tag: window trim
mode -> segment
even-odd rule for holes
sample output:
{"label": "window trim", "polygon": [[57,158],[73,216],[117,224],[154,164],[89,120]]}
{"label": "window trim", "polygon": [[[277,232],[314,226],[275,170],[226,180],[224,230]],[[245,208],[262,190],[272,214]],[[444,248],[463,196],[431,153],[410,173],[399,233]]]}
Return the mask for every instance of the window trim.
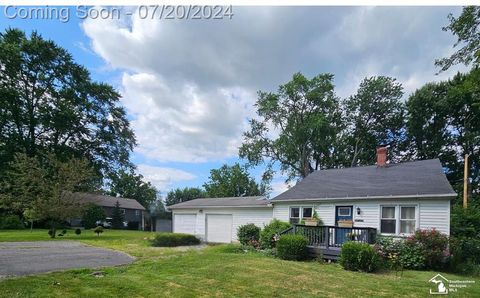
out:
{"label": "window trim", "polygon": [[[399,234],[402,235],[412,235],[415,231],[417,228],[417,210],[416,206],[412,205],[399,205]],[[401,230],[401,225],[402,221],[406,221],[406,222],[410,221],[414,221],[415,224],[413,233],[402,233]],[[413,219],[403,219],[401,218],[401,214],[402,208],[414,208],[414,215]]]}
{"label": "window trim", "polygon": [[[397,210],[397,206],[395,205],[380,205],[380,211],[379,230],[380,234],[385,235],[396,235],[398,230],[397,231],[398,223]],[[394,220],[395,222],[395,233],[386,233],[381,231],[381,227],[382,220]],[[394,217],[392,218],[384,218],[383,215],[383,209],[384,207],[389,208],[394,208]]]}
{"label": "window trim", "polygon": [[[296,218],[300,219],[301,217],[301,207],[293,206],[292,205],[289,209],[289,219],[293,218],[297,219]],[[298,217],[292,217],[292,210],[293,208],[297,208],[299,209],[298,213]]]}
{"label": "window trim", "polygon": [[[342,206],[337,206],[337,215],[335,216],[352,216],[352,212],[353,206],[352,207],[348,206],[350,207]],[[344,215],[340,215],[339,212],[341,209],[348,209],[348,214]]]}
{"label": "window trim", "polygon": [[[419,204],[379,204],[379,219],[378,230],[381,235],[394,236],[408,236],[412,235],[415,231],[419,229]],[[381,223],[382,219],[389,220],[388,218],[383,218],[382,211],[382,207],[395,207],[395,213],[394,211],[395,216],[394,221],[395,219],[395,233],[381,233]],[[415,227],[413,233],[401,233],[401,227],[400,227],[402,219],[401,218],[401,207],[411,207],[415,208],[415,214],[414,219],[405,219],[402,221],[415,221]]]}
{"label": "window trim", "polygon": [[[298,219],[298,223],[299,222],[304,219],[303,214],[303,209],[306,208],[311,208],[312,210],[312,217],[315,211],[315,206],[310,205],[306,205],[304,206],[289,206],[289,216],[288,221],[291,222],[291,219]],[[291,210],[294,208],[299,208],[299,217],[292,217],[291,214]]]}
{"label": "window trim", "polygon": [[312,218],[314,213],[314,209],[315,210],[313,206],[304,206],[301,208],[302,214],[301,212],[301,217],[302,219],[306,217],[303,216],[304,212],[304,209],[306,209],[310,208],[311,210],[311,217],[307,217],[309,218]]}

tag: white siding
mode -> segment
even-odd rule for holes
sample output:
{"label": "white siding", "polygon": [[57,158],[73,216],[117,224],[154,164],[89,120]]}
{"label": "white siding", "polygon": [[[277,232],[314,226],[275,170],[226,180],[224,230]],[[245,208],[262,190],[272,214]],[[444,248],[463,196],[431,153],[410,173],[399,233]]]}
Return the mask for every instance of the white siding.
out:
{"label": "white siding", "polygon": [[449,234],[450,230],[450,201],[434,201],[430,202],[424,201],[420,203],[420,229],[430,229],[434,228],[438,230],[443,233]]}
{"label": "white siding", "polygon": [[252,223],[259,227],[263,229],[263,227],[269,223],[272,219],[272,212],[273,212],[272,208],[267,208],[257,209],[252,208],[248,209],[244,209],[234,210],[233,215],[232,240],[237,242],[237,235],[236,237],[238,227],[239,227],[248,223]]}
{"label": "white siding", "polygon": [[[362,201],[360,202],[356,202],[353,205],[353,210],[354,226],[359,227],[370,227],[378,229],[380,228],[380,208],[381,202],[366,202]],[[360,208],[360,214],[357,214],[357,208]]]}
{"label": "white siding", "polygon": [[291,205],[289,204],[274,203],[273,213],[273,217],[282,221],[289,221],[289,209]]}
{"label": "white siding", "polygon": [[326,225],[334,225],[335,223],[335,207],[332,203],[328,203],[326,204],[318,204],[315,209],[316,209],[318,216],[323,222]]}
{"label": "white siding", "polygon": [[324,204],[320,204],[317,202],[312,202],[308,203],[274,203],[274,211],[273,209],[274,218],[284,221],[289,222],[290,207],[314,207],[320,219],[321,218],[325,225],[334,225],[335,218],[334,214],[335,210],[333,203]]}
{"label": "white siding", "polygon": [[[416,200],[408,199],[377,199],[375,200],[363,200],[347,201],[349,200],[322,202],[278,202],[274,203],[274,217],[284,221],[289,221],[289,211],[290,207],[307,206],[315,206],[318,215],[326,225],[335,225],[335,206],[353,206],[353,212],[354,226],[361,227],[371,227],[380,230],[380,205],[391,205],[400,206],[405,205],[416,206],[417,219],[416,226],[417,229],[430,229],[434,228],[445,234],[449,234],[450,230],[450,199],[420,199]],[[357,214],[357,207],[360,208],[360,214]]]}

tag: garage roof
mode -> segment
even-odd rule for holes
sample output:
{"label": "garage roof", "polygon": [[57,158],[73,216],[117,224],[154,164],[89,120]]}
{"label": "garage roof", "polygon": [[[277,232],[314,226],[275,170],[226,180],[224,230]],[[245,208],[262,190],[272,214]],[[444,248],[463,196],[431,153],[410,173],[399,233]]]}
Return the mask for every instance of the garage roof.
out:
{"label": "garage roof", "polygon": [[234,197],[212,198],[201,198],[188,201],[169,206],[167,207],[170,209],[177,209],[202,208],[211,207],[215,208],[226,207],[273,207],[269,205],[270,201],[261,196],[251,196],[249,197]]}
{"label": "garage roof", "polygon": [[320,170],[312,173],[290,189],[272,199],[272,202],[287,201],[312,200],[376,198],[421,197],[452,197],[456,196],[444,173],[441,163],[438,159],[427,160],[390,164],[385,167],[368,166],[338,169]]}

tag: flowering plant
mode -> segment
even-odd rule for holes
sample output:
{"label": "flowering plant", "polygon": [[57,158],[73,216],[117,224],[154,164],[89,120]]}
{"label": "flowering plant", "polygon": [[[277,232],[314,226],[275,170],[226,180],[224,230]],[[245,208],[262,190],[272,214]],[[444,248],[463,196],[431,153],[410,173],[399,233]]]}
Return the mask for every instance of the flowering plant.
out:
{"label": "flowering plant", "polygon": [[412,235],[407,238],[405,243],[406,245],[419,250],[422,254],[424,258],[425,262],[425,267],[429,269],[437,269],[443,266],[447,257],[451,256],[448,250],[448,237],[434,229],[429,230],[418,230]]}

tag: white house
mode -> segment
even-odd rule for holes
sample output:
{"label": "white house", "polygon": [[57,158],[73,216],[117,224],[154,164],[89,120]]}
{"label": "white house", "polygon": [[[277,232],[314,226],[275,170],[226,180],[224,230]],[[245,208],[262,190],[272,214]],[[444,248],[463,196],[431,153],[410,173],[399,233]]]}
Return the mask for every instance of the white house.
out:
{"label": "white house", "polygon": [[375,228],[377,233],[399,237],[410,235],[417,229],[435,229],[448,235],[450,231],[450,200],[456,196],[444,173],[440,161],[436,159],[390,164],[386,163],[386,148],[378,148],[377,153],[377,165],[351,168],[323,170],[312,173],[290,189],[270,200],[261,197],[198,199],[177,204],[169,207],[173,213],[173,231],[193,234],[208,242],[231,242],[237,240],[236,233],[239,226],[248,223],[253,223],[262,227],[274,218],[298,224],[303,218],[310,218],[315,210],[325,226],[339,227],[339,221],[344,226],[349,223],[351,228]]}

